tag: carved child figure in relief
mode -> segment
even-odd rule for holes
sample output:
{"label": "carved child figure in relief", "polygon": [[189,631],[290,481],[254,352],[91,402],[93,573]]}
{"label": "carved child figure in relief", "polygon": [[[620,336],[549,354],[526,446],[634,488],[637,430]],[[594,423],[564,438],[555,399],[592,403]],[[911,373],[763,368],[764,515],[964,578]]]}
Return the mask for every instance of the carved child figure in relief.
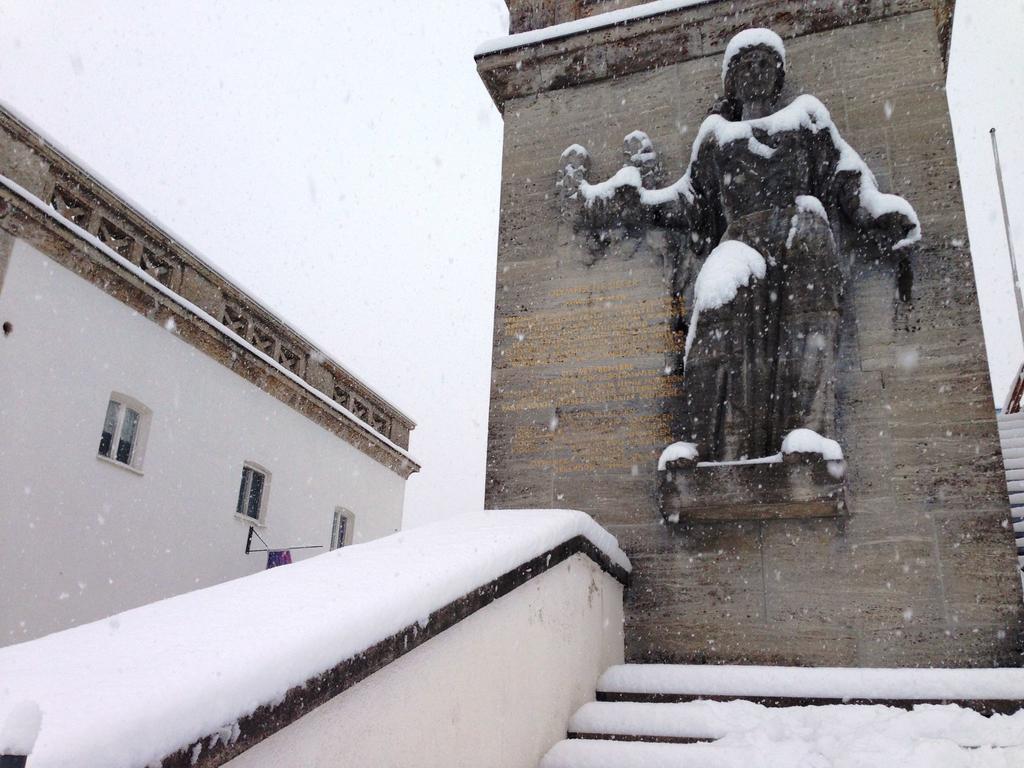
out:
{"label": "carved child figure in relief", "polygon": [[637,168],[627,166],[602,184],[587,184],[582,162],[560,177],[563,193],[579,206],[578,219],[591,228],[621,218],[684,231],[694,255],[677,254],[680,265],[695,257],[704,260],[691,286],[676,283],[677,294],[692,294],[684,351],[684,395],[677,418],[679,442],[664,454],[661,468],[671,468],[678,460],[727,461],[769,457],[788,450],[783,441],[796,430],[792,451],[813,450],[816,443],[833,456],[839,447],[830,440],[816,441],[805,429],[827,438],[835,431],[835,368],[844,280],[851,256],[838,248],[844,226],[873,240],[883,254],[901,257],[921,237],[917,216],[905,199],[879,192],[871,171],[840,135],[824,106],[811,95],[800,96],[782,109],[777,106],[785,78],[785,51],[780,37],[768,30],[751,28],[732,38],[723,63],[724,95],[700,128],[685,175],[669,187],[649,189]]}

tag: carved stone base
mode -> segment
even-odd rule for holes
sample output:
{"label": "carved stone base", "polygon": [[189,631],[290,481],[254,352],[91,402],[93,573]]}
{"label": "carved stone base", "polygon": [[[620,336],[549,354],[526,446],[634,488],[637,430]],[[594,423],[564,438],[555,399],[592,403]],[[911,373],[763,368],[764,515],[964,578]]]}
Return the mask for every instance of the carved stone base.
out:
{"label": "carved stone base", "polygon": [[668,469],[658,472],[659,509],[667,522],[711,522],[753,520],[836,517],[845,513],[844,462],[826,461],[818,454],[792,453],[774,462],[746,463],[699,464],[684,460],[672,463]]}

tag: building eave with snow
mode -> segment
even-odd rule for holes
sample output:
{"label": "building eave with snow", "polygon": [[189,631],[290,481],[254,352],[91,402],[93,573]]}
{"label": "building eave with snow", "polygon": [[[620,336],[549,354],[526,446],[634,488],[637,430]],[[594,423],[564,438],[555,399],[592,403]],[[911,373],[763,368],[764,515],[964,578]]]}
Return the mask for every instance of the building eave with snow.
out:
{"label": "building eave with snow", "polygon": [[266,556],[244,553],[250,524],[270,548],[291,549],[294,557],[310,556],[350,541],[367,541],[399,530],[406,479],[420,467],[408,451],[413,419],[325,353],[20,118],[0,106],[0,390],[4,393],[0,411],[0,584],[0,646],[264,568]]}

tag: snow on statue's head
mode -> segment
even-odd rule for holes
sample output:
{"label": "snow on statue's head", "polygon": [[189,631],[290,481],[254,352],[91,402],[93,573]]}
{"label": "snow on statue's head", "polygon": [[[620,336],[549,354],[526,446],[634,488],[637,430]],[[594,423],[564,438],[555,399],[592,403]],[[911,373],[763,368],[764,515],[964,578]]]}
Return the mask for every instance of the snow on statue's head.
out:
{"label": "snow on statue's head", "polygon": [[722,69],[722,76],[725,93],[724,104],[727,108],[719,111],[730,119],[737,119],[744,103],[755,101],[775,102],[784,86],[786,61],[783,41],[775,32],[760,27],[742,31],[731,39],[726,49]]}

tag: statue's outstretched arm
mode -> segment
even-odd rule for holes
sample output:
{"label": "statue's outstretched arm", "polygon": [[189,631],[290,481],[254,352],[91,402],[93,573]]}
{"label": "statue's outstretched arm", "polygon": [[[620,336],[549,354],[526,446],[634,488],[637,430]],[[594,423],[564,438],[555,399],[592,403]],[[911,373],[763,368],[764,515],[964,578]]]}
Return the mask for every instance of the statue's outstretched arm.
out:
{"label": "statue's outstretched arm", "polygon": [[856,228],[873,239],[884,252],[900,253],[909,250],[921,237],[920,224],[916,213],[908,201],[896,195],[881,192],[871,170],[855,150],[843,140],[833,125],[827,135],[830,140],[832,160],[828,165],[832,178],[830,184],[840,207]]}
{"label": "statue's outstretched arm", "polygon": [[689,171],[673,184],[663,186],[661,167],[649,138],[641,131],[634,131],[624,139],[625,165],[611,177],[599,183],[589,182],[590,154],[583,145],[573,144],[561,154],[556,184],[562,203],[563,212],[585,226],[604,227],[626,224],[645,223],[677,230],[689,230],[696,219],[697,205]]}

